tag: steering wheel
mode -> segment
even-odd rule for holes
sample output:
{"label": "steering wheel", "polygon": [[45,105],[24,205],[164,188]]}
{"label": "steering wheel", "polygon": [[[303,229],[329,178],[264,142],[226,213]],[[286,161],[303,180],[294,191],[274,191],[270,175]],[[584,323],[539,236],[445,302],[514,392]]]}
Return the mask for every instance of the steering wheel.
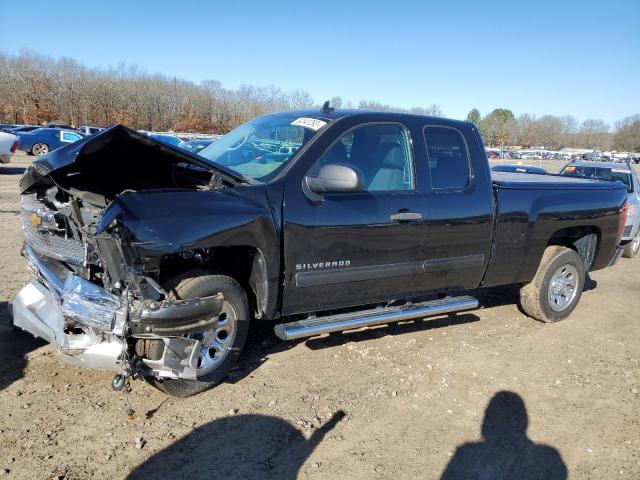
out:
{"label": "steering wheel", "polygon": [[247,143],[249,136],[248,134],[245,136],[235,144],[228,147],[227,146],[227,151],[234,151],[238,149]]}

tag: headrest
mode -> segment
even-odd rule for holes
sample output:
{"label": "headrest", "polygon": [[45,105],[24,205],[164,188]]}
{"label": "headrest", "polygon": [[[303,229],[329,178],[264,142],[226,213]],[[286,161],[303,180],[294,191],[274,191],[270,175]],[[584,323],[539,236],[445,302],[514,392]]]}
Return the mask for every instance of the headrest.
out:
{"label": "headrest", "polygon": [[405,168],[405,160],[402,148],[400,144],[388,142],[390,143],[383,143],[384,148],[388,149],[388,150],[383,159],[383,167],[388,168],[402,170]]}

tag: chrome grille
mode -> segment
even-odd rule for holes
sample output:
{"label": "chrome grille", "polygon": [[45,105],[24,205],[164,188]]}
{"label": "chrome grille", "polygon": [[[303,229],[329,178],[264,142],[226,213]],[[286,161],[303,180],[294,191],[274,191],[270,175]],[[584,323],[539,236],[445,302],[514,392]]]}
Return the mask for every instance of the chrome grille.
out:
{"label": "chrome grille", "polygon": [[[55,218],[56,213],[38,200],[35,194],[22,195],[21,221],[23,233],[25,240],[35,251],[41,255],[53,258],[76,265],[83,265],[86,258],[86,250],[83,243],[73,238],[66,238],[54,231],[56,227]],[[42,223],[39,227],[34,222],[35,218]]]}

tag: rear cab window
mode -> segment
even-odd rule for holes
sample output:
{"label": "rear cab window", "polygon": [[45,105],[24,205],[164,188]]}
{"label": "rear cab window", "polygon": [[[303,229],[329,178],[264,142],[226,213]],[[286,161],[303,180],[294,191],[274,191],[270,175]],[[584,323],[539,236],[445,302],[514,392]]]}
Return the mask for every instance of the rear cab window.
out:
{"label": "rear cab window", "polygon": [[471,173],[468,149],[462,133],[453,127],[443,126],[425,126],[423,131],[426,143],[431,183],[433,190],[461,190],[467,187],[471,177]]}

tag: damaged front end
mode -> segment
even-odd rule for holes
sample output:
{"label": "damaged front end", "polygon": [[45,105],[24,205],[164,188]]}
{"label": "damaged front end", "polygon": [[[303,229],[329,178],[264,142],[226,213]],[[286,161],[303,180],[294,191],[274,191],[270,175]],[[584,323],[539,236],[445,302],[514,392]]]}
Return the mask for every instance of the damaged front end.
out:
{"label": "damaged front end", "polygon": [[127,204],[117,202],[123,193],[131,196],[140,191],[174,190],[179,191],[210,191],[223,188],[241,180],[229,172],[212,167],[187,152],[181,152],[121,126],[115,126],[98,135],[59,149],[37,161],[30,167],[21,181],[22,197],[21,219],[25,242],[23,254],[36,279],[21,289],[13,303],[14,324],[53,344],[63,360],[77,366],[115,371],[128,375],[194,379],[196,375],[200,343],[193,334],[215,329],[223,303],[222,294],[190,299],[176,299],[159,285],[157,258],[139,255],[148,245],[139,245],[117,218]]}

